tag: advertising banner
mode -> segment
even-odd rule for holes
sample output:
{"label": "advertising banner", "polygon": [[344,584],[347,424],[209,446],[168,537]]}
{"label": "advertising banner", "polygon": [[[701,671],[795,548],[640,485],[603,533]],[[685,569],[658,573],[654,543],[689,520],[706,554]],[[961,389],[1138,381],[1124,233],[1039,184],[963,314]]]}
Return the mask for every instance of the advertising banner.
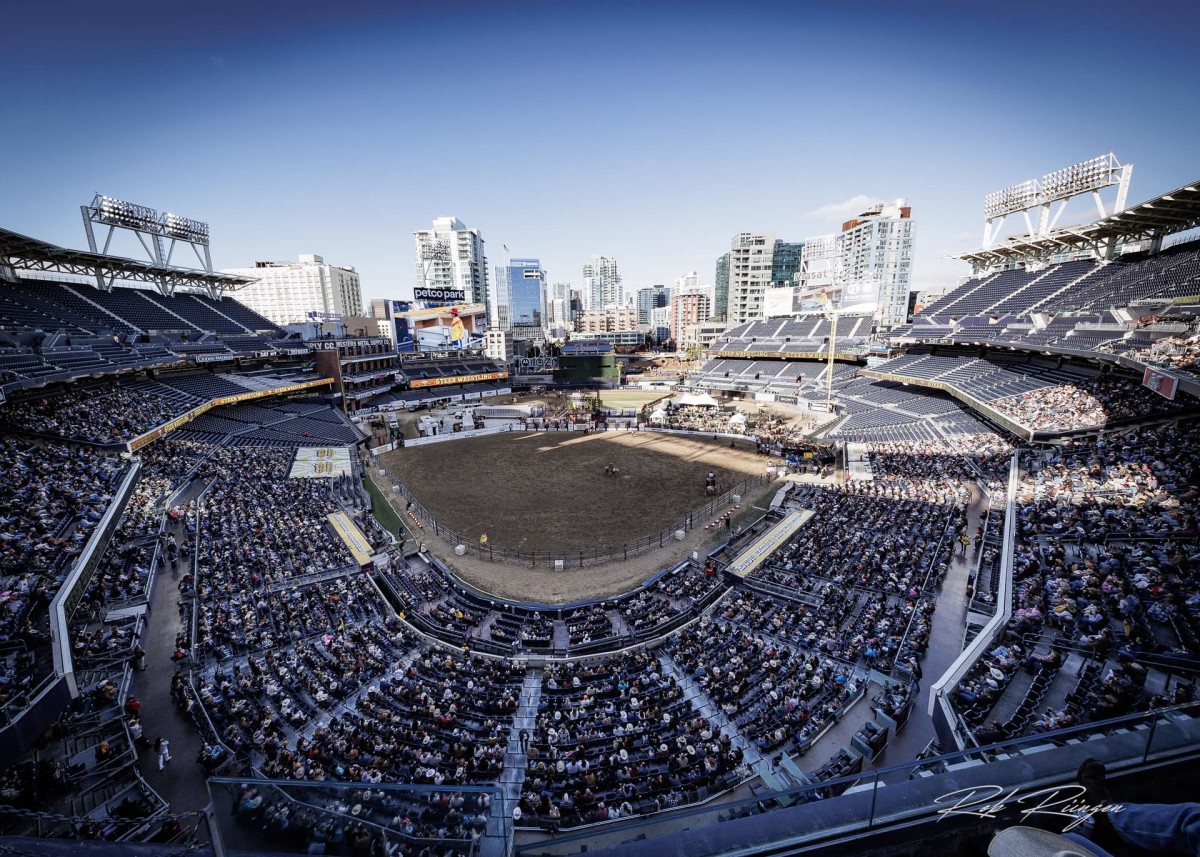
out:
{"label": "advertising banner", "polygon": [[330,524],[360,566],[371,564],[372,560],[372,549],[366,537],[352,520],[343,512],[328,514],[327,518]]}
{"label": "advertising banner", "polygon": [[434,288],[414,288],[414,299],[418,301],[432,301],[461,304],[465,302],[465,291],[461,290]]}
{"label": "advertising banner", "polygon": [[1147,367],[1144,372],[1143,379],[1143,385],[1158,394],[1170,400],[1175,398],[1178,384],[1178,380],[1171,376]]}
{"label": "advertising banner", "polygon": [[727,571],[740,578],[745,578],[755,570],[780,547],[815,514],[810,510],[798,510],[790,513],[755,541],[732,562]]}
{"label": "advertising banner", "polygon": [[350,451],[348,447],[298,447],[289,475],[290,478],[333,478],[352,473]]}
{"label": "advertising banner", "polygon": [[508,373],[504,371],[481,373],[463,376],[421,379],[413,379],[410,383],[410,387],[414,389],[424,388],[447,385],[461,384],[503,379],[508,377]]}

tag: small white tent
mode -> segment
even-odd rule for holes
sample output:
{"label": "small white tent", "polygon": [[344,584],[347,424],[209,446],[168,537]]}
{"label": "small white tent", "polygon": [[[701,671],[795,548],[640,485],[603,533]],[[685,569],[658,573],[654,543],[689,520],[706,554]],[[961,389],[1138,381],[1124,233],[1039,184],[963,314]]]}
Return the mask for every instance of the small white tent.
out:
{"label": "small white tent", "polygon": [[675,407],[687,406],[710,407],[719,407],[719,402],[710,395],[705,393],[701,394],[689,393],[684,393],[674,399],[672,403]]}

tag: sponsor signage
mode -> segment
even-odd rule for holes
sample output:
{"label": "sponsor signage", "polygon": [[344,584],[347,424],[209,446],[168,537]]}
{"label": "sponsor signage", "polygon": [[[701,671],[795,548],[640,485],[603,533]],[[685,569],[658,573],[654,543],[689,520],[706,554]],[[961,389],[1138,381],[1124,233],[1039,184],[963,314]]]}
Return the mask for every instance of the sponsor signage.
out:
{"label": "sponsor signage", "polygon": [[761,536],[747,549],[740,554],[728,568],[730,573],[740,578],[745,578],[755,570],[771,555],[779,548],[815,514],[810,510],[798,510],[790,513],[776,525]]}
{"label": "sponsor signage", "polygon": [[465,291],[461,290],[434,288],[414,288],[414,300],[440,301],[460,304],[465,302]]}
{"label": "sponsor signage", "polygon": [[1174,377],[1162,372],[1147,368],[1143,375],[1143,386],[1171,401],[1175,398],[1178,384],[1178,380]]}
{"label": "sponsor signage", "polygon": [[312,350],[327,351],[333,351],[343,348],[363,348],[376,346],[388,340],[382,337],[377,338],[370,338],[315,340],[309,343]]}
{"label": "sponsor signage", "polygon": [[337,512],[327,515],[329,523],[360,566],[371,564],[372,560],[372,549],[365,536],[353,521],[343,512]]}
{"label": "sponsor signage", "polygon": [[351,460],[349,447],[299,447],[296,452],[289,475],[290,478],[333,478],[351,473]]}
{"label": "sponsor signage", "polygon": [[480,373],[463,376],[422,379],[415,379],[410,382],[410,388],[416,389],[456,384],[461,384],[503,379],[508,377],[508,372],[503,371],[499,372],[492,372]]}
{"label": "sponsor signage", "polygon": [[200,363],[207,363],[227,361],[232,361],[235,355],[231,354],[204,354],[194,357],[195,362]]}

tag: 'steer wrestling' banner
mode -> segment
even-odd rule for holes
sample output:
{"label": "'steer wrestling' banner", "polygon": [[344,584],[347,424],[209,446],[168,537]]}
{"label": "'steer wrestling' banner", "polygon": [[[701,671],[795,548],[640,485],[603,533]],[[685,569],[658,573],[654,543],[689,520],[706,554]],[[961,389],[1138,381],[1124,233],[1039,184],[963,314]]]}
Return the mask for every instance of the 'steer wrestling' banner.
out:
{"label": "'steer wrestling' banner", "polygon": [[788,539],[815,515],[811,510],[800,510],[791,512],[755,541],[733,561],[727,570],[732,574],[740,578],[745,578],[760,566],[765,560],[786,543]]}
{"label": "'steer wrestling' banner", "polygon": [[365,536],[353,521],[343,512],[330,513],[327,518],[334,530],[346,546],[360,567],[372,563],[372,549]]}

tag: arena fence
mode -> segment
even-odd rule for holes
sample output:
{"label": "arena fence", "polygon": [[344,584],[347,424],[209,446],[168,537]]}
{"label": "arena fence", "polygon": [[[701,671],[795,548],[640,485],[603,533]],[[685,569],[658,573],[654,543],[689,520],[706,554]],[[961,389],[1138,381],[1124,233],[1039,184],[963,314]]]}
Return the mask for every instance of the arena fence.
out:
{"label": "arena fence", "polygon": [[387,482],[385,489],[389,489],[406,503],[406,513],[425,531],[445,540],[455,547],[462,545],[464,554],[491,561],[562,570],[580,568],[629,559],[646,552],[664,547],[676,540],[677,531],[690,532],[696,525],[703,526],[720,510],[732,504],[734,496],[744,496],[747,492],[777,479],[774,472],[749,477],[703,506],[696,509],[670,526],[648,535],[631,540],[618,546],[606,545],[593,548],[573,550],[518,551],[490,543],[479,543],[475,539],[466,537],[439,522],[381,463],[380,468]]}

